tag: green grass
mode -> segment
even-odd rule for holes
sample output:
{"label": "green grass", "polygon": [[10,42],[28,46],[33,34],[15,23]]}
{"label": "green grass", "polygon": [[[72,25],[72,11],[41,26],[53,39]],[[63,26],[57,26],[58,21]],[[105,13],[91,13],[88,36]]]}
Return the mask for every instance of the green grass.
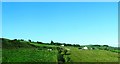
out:
{"label": "green grass", "polygon": [[110,50],[113,52],[120,53],[120,50]]}
{"label": "green grass", "polygon": [[[103,50],[81,50],[77,48],[79,47],[68,46],[64,46],[64,47],[53,45],[41,44],[26,42],[9,42],[9,40],[4,40],[2,43],[3,47],[2,52],[2,59],[0,59],[1,60],[3,61],[1,62],[58,62],[57,54],[58,55],[57,47],[60,47],[64,49],[62,52],[61,54],[64,54],[64,58],[66,62],[118,62],[118,57],[120,58],[120,55],[118,56],[118,53],[115,53],[119,51],[118,50],[114,50],[114,52]],[[63,52],[66,49],[71,49],[69,50],[68,51],[65,55]],[[49,48],[51,48],[54,50],[50,51],[46,50]],[[1,49],[0,51],[1,53]],[[33,45],[35,46],[32,46]],[[68,53],[69,52],[69,55]]]}
{"label": "green grass", "polygon": [[[57,61],[57,57],[58,51],[57,50],[49,51],[44,49],[42,50],[38,50],[38,48],[20,48],[16,49],[4,49],[2,50],[3,54],[2,61],[5,62],[59,62]],[[118,60],[118,54],[114,52],[103,50],[80,50],[76,47],[63,47],[63,48],[67,49],[65,48],[71,49],[67,52],[70,52],[70,55],[64,55],[64,56],[66,63],[68,59],[66,58],[70,58],[69,62],[117,62]],[[34,45],[41,46],[41,44],[40,44],[36,44]],[[53,45],[50,45],[50,47],[52,46],[53,48]],[[48,44],[47,46],[49,46]]]}
{"label": "green grass", "polygon": [[2,49],[0,47],[0,64],[2,61]]}
{"label": "green grass", "polygon": [[78,48],[72,47],[66,47],[70,49],[71,54],[68,56],[70,57],[72,62],[118,62],[118,53],[113,52],[104,50],[79,50]]}
{"label": "green grass", "polygon": [[[2,55],[2,62],[57,62],[57,55],[58,51],[56,50],[49,51],[45,48],[44,50],[44,48],[40,50],[39,48],[43,46],[43,45],[37,44],[38,43],[32,45],[38,46],[40,46],[36,48],[36,47],[29,45],[33,43],[27,42],[11,42],[7,40],[3,40],[3,44]],[[49,45],[44,45],[45,46],[47,47]]]}
{"label": "green grass", "polygon": [[52,51],[43,50],[33,49],[27,48],[29,49],[25,48],[22,48],[18,49],[12,49],[8,50],[10,49],[5,49],[2,51],[3,53],[2,61],[5,62],[57,62],[57,51],[56,50]]}
{"label": "green grass", "polygon": [[57,47],[59,46],[51,45],[42,44],[34,43],[29,43],[36,46],[42,46],[53,47]]}

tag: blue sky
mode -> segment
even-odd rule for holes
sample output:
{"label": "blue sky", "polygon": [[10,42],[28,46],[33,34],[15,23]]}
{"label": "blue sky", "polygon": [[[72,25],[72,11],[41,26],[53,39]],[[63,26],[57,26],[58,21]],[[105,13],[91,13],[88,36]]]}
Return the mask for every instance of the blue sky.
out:
{"label": "blue sky", "polygon": [[118,2],[120,0],[1,0],[4,2]]}
{"label": "blue sky", "polygon": [[52,40],[56,42],[68,43],[75,44],[85,45],[86,44],[106,44],[112,46],[119,46],[117,45],[118,41],[118,6],[117,2],[75,2],[28,2],[30,3],[24,2],[5,2],[3,3],[2,4],[2,27],[2,37],[13,39],[15,38],[20,39],[26,39],[24,40],[30,39],[34,41],[50,42]]}

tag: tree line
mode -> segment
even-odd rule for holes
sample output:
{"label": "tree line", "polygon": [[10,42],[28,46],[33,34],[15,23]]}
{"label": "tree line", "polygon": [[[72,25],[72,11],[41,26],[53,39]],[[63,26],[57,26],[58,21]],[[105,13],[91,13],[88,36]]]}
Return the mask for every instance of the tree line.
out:
{"label": "tree line", "polygon": [[[69,46],[80,47],[84,47],[82,45],[76,44],[69,44],[63,43],[55,42],[52,40],[48,43],[44,43],[39,41],[35,42],[29,39],[30,40],[18,39],[9,40],[11,39],[0,38],[3,40],[1,41],[8,42],[12,42],[17,44],[21,44],[21,42],[34,43],[42,44],[51,45],[62,46],[60,45]],[[107,45],[88,45],[88,47],[92,47],[102,49],[108,50],[109,49],[117,49],[115,50],[119,49],[120,49],[120,48],[116,47],[111,47]],[[4,43],[3,42],[3,44],[4,44]]]}

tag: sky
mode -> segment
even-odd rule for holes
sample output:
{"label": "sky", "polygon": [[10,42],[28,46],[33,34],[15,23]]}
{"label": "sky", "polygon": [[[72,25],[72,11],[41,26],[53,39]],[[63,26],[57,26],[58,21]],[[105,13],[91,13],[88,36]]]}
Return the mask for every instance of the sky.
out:
{"label": "sky", "polygon": [[19,39],[23,39],[27,40],[30,39],[34,41],[40,41],[48,43],[52,40],[55,42],[67,43],[74,44],[87,45],[92,44],[107,45],[114,46],[118,46],[118,6],[117,2],[3,2],[2,5],[2,37],[11,39],[15,39],[15,38]]}
{"label": "sky", "polygon": [[120,1],[120,0],[1,0],[4,2],[116,2]]}

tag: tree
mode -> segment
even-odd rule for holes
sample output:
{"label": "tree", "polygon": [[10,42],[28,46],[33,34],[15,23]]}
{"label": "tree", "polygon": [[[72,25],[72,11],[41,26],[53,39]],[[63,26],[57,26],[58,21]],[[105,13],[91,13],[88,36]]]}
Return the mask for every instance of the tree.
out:
{"label": "tree", "polygon": [[17,39],[12,40],[15,41],[17,41]]}
{"label": "tree", "polygon": [[102,45],[105,47],[110,47],[107,45]]}
{"label": "tree", "polygon": [[31,42],[30,38],[28,41]]}
{"label": "tree", "polygon": [[51,43],[53,46],[54,43],[51,39]]}
{"label": "tree", "polygon": [[38,44],[42,44],[42,42],[37,41]]}
{"label": "tree", "polygon": [[62,43],[60,43],[56,42],[56,43],[53,44],[55,45],[62,45]]}
{"label": "tree", "polygon": [[24,41],[22,38],[21,41]]}
{"label": "tree", "polygon": [[66,46],[72,46],[72,44],[66,44]]}
{"label": "tree", "polygon": [[74,45],[77,47],[80,47],[80,45],[78,44]]}
{"label": "tree", "polygon": [[65,56],[67,54],[67,50],[65,48],[64,52]]}
{"label": "tree", "polygon": [[58,64],[63,64],[65,61],[64,56],[62,54],[58,53],[57,57],[58,61]]}
{"label": "tree", "polygon": [[16,39],[15,39],[13,40],[12,41],[12,42],[17,43],[20,41]]}

